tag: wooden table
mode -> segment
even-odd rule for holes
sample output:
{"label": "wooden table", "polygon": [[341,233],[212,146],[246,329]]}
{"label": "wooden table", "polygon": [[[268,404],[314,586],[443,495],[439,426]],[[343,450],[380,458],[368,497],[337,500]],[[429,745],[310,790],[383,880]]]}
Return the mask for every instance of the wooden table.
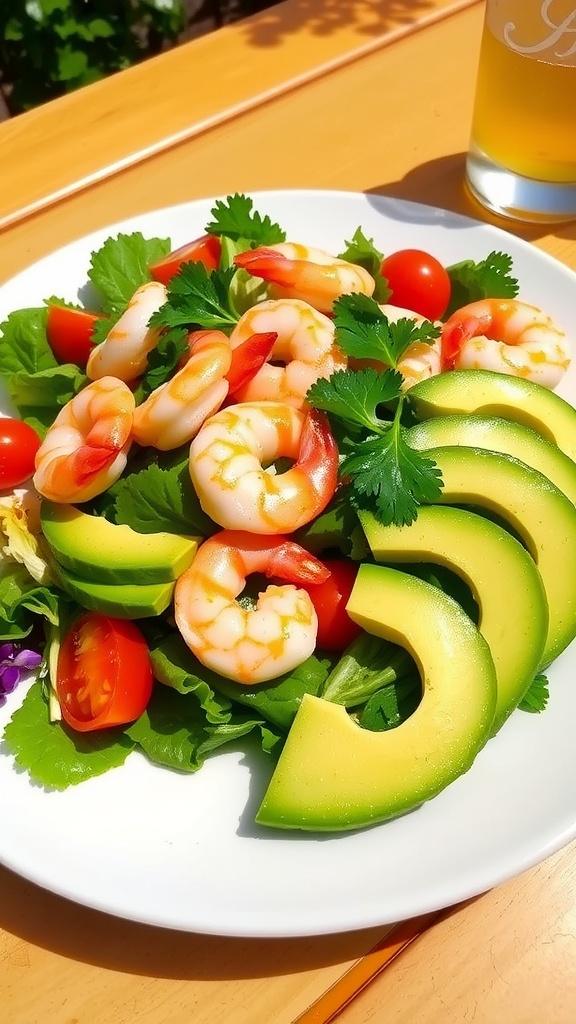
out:
{"label": "wooden table", "polygon": [[[462,181],[483,5],[473,0],[316,0],[289,0],[279,6],[0,126],[2,161],[0,200],[0,281],[73,238],[132,214],[206,195],[271,188],[342,188],[422,201],[489,219],[465,194]],[[61,900],[0,868],[0,1019],[7,1024],[225,1024],[291,1024],[303,1012],[302,1022],[320,1024],[328,1019],[325,1001],[304,1012],[381,938],[384,930],[302,940],[244,941],[172,933],[114,919]],[[441,916],[341,1013],[342,1024],[385,1020],[391,1024],[545,1024],[573,1024],[576,1010],[576,847],[571,846],[519,878]],[[518,228],[518,233],[576,270],[576,223],[556,228]]]}

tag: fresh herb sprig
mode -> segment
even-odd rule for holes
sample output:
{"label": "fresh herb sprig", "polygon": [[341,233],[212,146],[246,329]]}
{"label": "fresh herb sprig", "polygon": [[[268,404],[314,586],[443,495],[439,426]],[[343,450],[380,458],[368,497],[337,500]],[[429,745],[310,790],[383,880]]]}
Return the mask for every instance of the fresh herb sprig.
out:
{"label": "fresh herb sprig", "polygon": [[391,295],[391,291],[388,287],[386,280],[382,277],[381,270],[384,254],[376,248],[373,239],[366,236],[359,226],[350,240],[345,241],[345,249],[339,254],[339,258],[361,266],[371,274],[375,282],[375,290],[372,297],[378,302],[385,303]]}
{"label": "fresh herb sprig", "polygon": [[[428,321],[419,325],[407,319],[391,324],[373,300],[361,295],[347,295],[336,301],[334,309],[337,345],[350,357],[361,360],[371,360],[383,364],[382,370],[371,367],[338,371],[328,379],[320,379],[308,391],[307,398],[311,405],[326,412],[341,438],[341,477],[349,480],[351,500],[357,508],[371,510],[383,524],[408,525],[416,519],[419,503],[439,500],[442,484],[441,474],[433,461],[409,446],[401,421],[404,399],[402,388],[403,378],[397,367],[406,349],[416,341],[432,343],[438,336],[438,329]],[[379,414],[382,409],[390,409],[391,415],[385,418]]]}
{"label": "fresh herb sprig", "polygon": [[466,260],[452,265],[446,268],[451,281],[451,297],[449,306],[445,314],[444,320],[456,310],[471,302],[487,298],[515,298],[519,290],[518,280],[512,275],[513,263],[511,256],[502,252],[492,251],[485,259],[477,262]]}
{"label": "fresh herb sprig", "polygon": [[244,194],[238,193],[227,196],[225,200],[218,200],[211,212],[212,220],[205,226],[206,233],[219,236],[223,236],[236,241],[241,240],[248,243],[245,248],[263,245],[269,245],[285,241],[286,237],[284,230],[267,215],[262,216],[259,212],[253,209],[253,200]]}
{"label": "fresh herb sprig", "polygon": [[238,321],[238,315],[231,305],[229,294],[231,282],[235,272],[233,268],[209,272],[201,262],[189,262],[182,265],[178,273],[172,278],[168,287],[167,302],[152,315],[148,325],[154,328],[185,328],[224,329],[233,327]]}

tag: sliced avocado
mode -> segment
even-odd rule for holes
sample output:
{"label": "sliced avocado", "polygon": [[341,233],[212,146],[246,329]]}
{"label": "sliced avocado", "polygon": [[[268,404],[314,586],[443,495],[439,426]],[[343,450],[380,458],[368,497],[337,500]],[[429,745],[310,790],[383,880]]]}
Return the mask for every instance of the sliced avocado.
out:
{"label": "sliced avocado", "polygon": [[423,698],[413,714],[396,728],[385,732],[371,732],[358,727],[343,707],[308,694],[304,696],[255,821],[273,827],[312,830],[348,830],[372,824],[412,810],[444,789],[468,769],[490,735],[496,702],[495,672],[487,643],[459,605],[437,588],[417,578],[391,568],[365,564],[361,566],[346,609],[353,619],[369,632],[404,646],[418,663],[423,683]]}
{"label": "sliced avocado", "polygon": [[544,474],[576,505],[576,463],[556,446],[531,429],[520,424],[500,417],[477,414],[455,414],[455,415],[435,417],[418,424],[407,432],[406,438],[409,444],[419,451],[435,447],[460,445],[481,448],[510,455]]}
{"label": "sliced avocado", "polygon": [[[437,465],[441,472],[444,486],[438,501],[443,504],[470,505],[496,515],[520,537],[536,563],[545,589],[549,612],[548,634],[542,660],[542,668],[561,653],[576,635],[576,509],[569,499],[546,477],[511,456],[471,447],[444,447],[427,450],[427,454]],[[509,614],[516,614],[512,606]]]}
{"label": "sliced avocado", "polygon": [[175,585],[174,581],[143,584],[107,584],[91,581],[77,577],[66,570],[59,569],[59,582],[63,590],[83,607],[119,618],[132,619],[148,617],[159,615],[170,605]]}
{"label": "sliced avocado", "polygon": [[73,506],[43,500],[41,508],[41,526],[45,538],[59,564],[78,576],[106,584],[155,583],[175,580],[191,565],[200,539],[165,533],[140,534],[126,525],[116,525],[99,516],[90,515]]}
{"label": "sliced avocado", "polygon": [[474,413],[479,412],[516,421],[532,429],[557,446],[572,459],[576,461],[576,410],[558,395],[544,387],[522,378],[486,370],[464,370],[444,373],[431,377],[415,385],[407,392],[413,412],[418,420],[455,413]]}
{"label": "sliced avocado", "polygon": [[360,519],[374,557],[378,562],[393,563],[435,561],[457,573],[467,583],[478,605],[479,613],[478,628],[488,643],[496,671],[498,693],[493,728],[495,733],[520,702],[540,667],[548,630],[548,608],[542,580],[533,560],[523,546],[503,529],[478,514],[446,506],[428,506],[419,508],[417,520],[409,526],[383,526],[369,513],[360,513]]}

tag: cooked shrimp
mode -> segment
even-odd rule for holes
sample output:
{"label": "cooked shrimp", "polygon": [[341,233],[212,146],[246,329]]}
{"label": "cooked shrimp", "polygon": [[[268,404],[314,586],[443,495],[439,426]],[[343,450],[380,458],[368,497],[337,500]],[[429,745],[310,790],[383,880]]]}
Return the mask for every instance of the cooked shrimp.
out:
{"label": "cooked shrimp", "polygon": [[[233,404],[207,420],[192,443],[190,451],[190,475],[202,508],[216,522],[223,527],[267,535],[290,533],[317,516],[325,507],[335,491],[338,465],[338,451],[324,414],[314,410],[306,414],[285,404],[270,402]],[[286,472],[275,473],[272,464],[267,470],[262,466],[283,457],[296,461]]]}
{"label": "cooked shrimp", "polygon": [[244,313],[230,336],[230,344],[234,350],[255,333],[275,332],[277,337],[268,359],[248,384],[234,392],[237,401],[280,401],[297,408],[304,407],[306,392],[317,379],[328,377],[337,370],[345,368],[347,360],[334,343],[335,330],[333,321],[312,307],[309,303],[295,299],[281,299],[261,302]]}
{"label": "cooked shrimp", "polygon": [[[398,370],[403,374],[404,380],[402,387],[405,390],[422,380],[438,374],[442,371],[442,348],[441,337],[431,343],[416,341],[406,349],[398,363]],[[380,305],[381,311],[385,314],[390,322],[394,323],[401,319],[408,319],[420,324],[424,322],[425,318],[411,310],[389,304]]]}
{"label": "cooked shrimp", "polygon": [[283,537],[267,538],[240,531],[224,530],[205,541],[199,548],[191,566],[177,581],[174,594],[174,613],[177,626],[187,645],[203,665],[224,676],[246,685],[265,682],[289,671],[305,661],[316,647],[317,617],[308,593],[294,586],[271,585],[259,595],[253,608],[242,607],[236,599],[243,592],[248,574],[260,573],[293,583],[322,583],[329,574],[325,567],[299,545]]}
{"label": "cooked shrimp", "polygon": [[552,389],[558,384],[570,363],[570,351],[566,336],[553,319],[539,308],[514,299],[485,299],[467,305],[453,313],[444,325],[442,343],[444,364],[455,369],[487,369],[525,378]]}
{"label": "cooked shrimp", "polygon": [[125,467],[131,440],[131,432],[135,403],[133,394],[125,383],[112,377],[105,377],[84,388],[62,409],[49,429],[36,455],[36,470],[32,481],[40,494],[53,501],[63,503],[84,502],[104,491],[116,481]]}
{"label": "cooked shrimp", "polygon": [[148,323],[152,315],[166,302],[167,292],[165,286],[152,280],[138,288],[131,300],[126,310],[112,328],[103,342],[92,349],[87,363],[86,372],[89,379],[96,380],[106,376],[113,376],[126,382],[133,381],[145,371],[148,353],[158,344],[159,330],[148,328]]}
{"label": "cooked shrimp", "polygon": [[280,243],[270,246],[257,248],[240,254],[235,258],[235,264],[245,269],[251,274],[273,283],[271,297],[300,299],[308,302],[323,313],[331,313],[333,302],[344,294],[359,293],[371,296],[375,287],[375,280],[364,268],[335,257],[321,249],[312,248],[296,243]]}
{"label": "cooked shrimp", "polygon": [[196,331],[189,339],[190,355],[185,365],[168,380],[151,393],[145,401],[134,410],[133,437],[140,445],[155,447],[162,450],[170,450],[183,444],[195,436],[204,421],[219,409],[228,393],[229,385],[225,377],[231,365],[232,354],[229,339],[221,332],[216,330]]}

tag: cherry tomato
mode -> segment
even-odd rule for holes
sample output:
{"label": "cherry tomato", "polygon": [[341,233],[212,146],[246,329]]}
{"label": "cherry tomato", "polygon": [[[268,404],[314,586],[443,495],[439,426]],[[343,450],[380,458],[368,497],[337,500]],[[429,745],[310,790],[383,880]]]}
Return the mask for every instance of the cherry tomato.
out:
{"label": "cherry tomato", "polygon": [[147,707],[152,692],[153,678],[147,643],[139,630],[132,621],[114,618],[95,612],[88,612],[75,621],[64,638],[58,657],[56,688],[64,720],[74,730],[83,732],[123,725],[135,721]]}
{"label": "cherry tomato", "polygon": [[47,327],[47,339],[52,350],[57,359],[63,363],[72,363],[84,369],[94,344],[92,340],[92,331],[95,324],[102,317],[98,314],[57,305],[51,305],[48,310]]}
{"label": "cherry tomato", "polygon": [[308,593],[314,606],[318,619],[317,646],[325,650],[341,651],[345,649],[352,640],[362,632],[361,628],[347,615],[346,606],[356,578],[358,567],[356,563],[343,559],[323,560],[323,563],[330,572],[330,576],[325,582],[314,585],[300,584]]}
{"label": "cherry tomato", "polygon": [[171,279],[178,271],[185,262],[202,262],[208,271],[217,269],[220,261],[221,245],[219,238],[213,235],[205,235],[175,250],[149,268],[153,279],[167,286]]}
{"label": "cherry tomato", "polygon": [[450,300],[451,286],[449,275],[440,262],[428,253],[414,249],[406,249],[391,254],[382,261],[381,274],[387,281],[392,294],[388,300],[392,304],[414,311],[429,320],[441,319],[447,308]]}
{"label": "cherry tomato", "polygon": [[0,490],[7,490],[18,486],[28,480],[34,472],[35,466],[35,457],[41,442],[39,437],[35,430],[27,424],[20,420],[11,418],[0,418]]}

